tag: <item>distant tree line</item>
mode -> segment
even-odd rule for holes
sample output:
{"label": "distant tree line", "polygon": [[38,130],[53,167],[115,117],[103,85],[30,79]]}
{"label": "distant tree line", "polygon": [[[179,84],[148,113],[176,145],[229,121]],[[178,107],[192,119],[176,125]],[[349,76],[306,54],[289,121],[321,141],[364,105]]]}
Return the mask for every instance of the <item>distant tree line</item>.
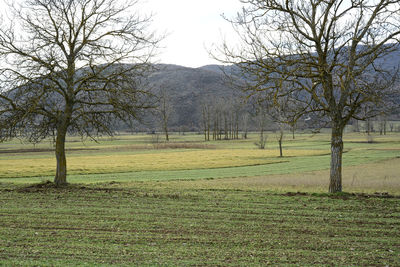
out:
{"label": "distant tree line", "polygon": [[[320,117],[311,115],[305,116],[299,116],[287,105],[294,105],[281,100],[279,105],[271,105],[271,102],[266,101],[266,97],[256,96],[250,99],[239,95],[234,95],[223,97],[217,97],[213,95],[203,95],[198,100],[193,102],[192,113],[186,115],[192,120],[186,120],[185,113],[181,114],[179,108],[179,103],[165,90],[160,89],[156,94],[158,99],[155,109],[146,113],[142,122],[138,122],[132,126],[135,131],[151,133],[162,132],[165,137],[164,140],[168,141],[171,133],[197,132],[203,135],[205,141],[226,140],[246,139],[249,132],[257,132],[265,138],[266,131],[283,132],[289,132],[293,140],[297,130],[302,131],[318,132],[322,127],[330,128],[329,124]],[[376,133],[384,135],[388,132],[400,131],[396,121],[400,121],[399,113],[382,113],[381,115],[363,120],[351,120],[348,124],[353,132],[363,132],[367,134]],[[116,124],[117,130],[124,131],[132,131],[127,125],[121,122]],[[260,138],[259,145],[263,146]]]}

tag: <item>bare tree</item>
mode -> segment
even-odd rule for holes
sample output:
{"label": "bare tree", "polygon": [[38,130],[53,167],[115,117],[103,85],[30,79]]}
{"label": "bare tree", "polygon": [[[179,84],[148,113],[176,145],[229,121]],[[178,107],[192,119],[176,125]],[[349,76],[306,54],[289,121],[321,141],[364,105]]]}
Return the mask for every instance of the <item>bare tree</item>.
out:
{"label": "bare tree", "polygon": [[282,144],[284,133],[285,124],[281,123],[278,123],[278,125],[279,131],[277,136],[278,144],[279,147],[280,157],[283,157],[283,149]]}
{"label": "bare tree", "polygon": [[287,116],[287,107],[284,105],[280,105],[274,104],[276,105],[271,105],[269,109],[269,114],[273,121],[277,124],[278,128],[278,132],[277,137],[280,155],[280,157],[283,157],[283,150],[282,145],[284,133],[285,125],[287,124],[291,125],[293,124],[289,122],[297,121],[291,119],[292,117]]}
{"label": "bare tree", "polygon": [[353,131],[356,132],[360,132],[360,130],[359,121],[354,119],[351,121],[353,121],[352,123],[353,127]]}
{"label": "bare tree", "polygon": [[259,130],[259,139],[256,143],[255,141],[255,145],[261,149],[265,149],[268,136],[267,135],[265,132],[267,116],[267,108],[261,103],[259,103],[255,109],[256,109],[256,118]]}
{"label": "bare tree", "polygon": [[67,183],[67,168],[65,150],[65,143],[67,132],[95,138],[99,133],[113,135],[113,123],[117,119],[129,122],[136,118],[145,109],[149,107],[148,102],[149,93],[142,84],[143,77],[150,69],[149,61],[159,40],[148,29],[150,17],[142,17],[137,14],[135,8],[138,1],[94,0],[28,0],[9,6],[14,18],[8,25],[2,25],[0,32],[0,54],[1,58],[0,83],[0,125],[2,138],[10,138],[17,135],[27,136],[30,140],[41,140],[49,136],[55,136],[55,153],[57,161],[55,184],[59,186]]}
{"label": "bare tree", "polygon": [[294,137],[293,131],[294,127],[301,115],[301,114],[294,105],[294,103],[288,97],[284,97],[277,99],[272,98],[264,92],[260,92],[252,97],[256,97],[256,102],[260,107],[264,107],[269,118],[277,125],[278,129],[277,138],[279,147],[280,157],[283,157],[283,149],[282,145],[285,127],[288,124],[292,129],[292,133]]}
{"label": "bare tree", "polygon": [[250,116],[248,112],[244,110],[241,116],[241,120],[242,136],[243,139],[247,139],[248,138],[249,124]]}
{"label": "bare tree", "polygon": [[394,127],[394,123],[390,122],[392,123],[389,123],[390,131],[391,132],[393,132]]}
{"label": "bare tree", "polygon": [[201,107],[202,123],[204,131],[204,135],[205,141],[210,141],[210,136],[211,122],[212,112],[211,97],[209,96],[205,96],[201,101],[200,105]]}
{"label": "bare tree", "polygon": [[168,132],[169,124],[170,120],[173,113],[173,106],[171,97],[165,89],[161,89],[159,95],[158,108],[158,112],[160,116],[160,120],[162,128],[165,134],[165,137],[166,141],[169,141],[169,130]]}
{"label": "bare tree", "polygon": [[387,115],[385,114],[383,114],[377,117],[379,122],[379,129],[380,135],[386,135],[387,127]]}
{"label": "bare tree", "polygon": [[240,119],[240,115],[242,111],[243,107],[243,104],[239,97],[231,97],[233,98],[229,101],[233,104],[232,105],[230,109],[231,115],[231,135],[230,133],[231,139],[239,139],[239,133]]}
{"label": "bare tree", "polygon": [[293,120],[292,121],[288,121],[288,123],[290,127],[290,129],[292,133],[292,139],[295,139],[295,134],[297,126],[297,121]]}
{"label": "bare tree", "polygon": [[223,124],[224,121],[223,118],[225,106],[225,102],[222,98],[212,99],[212,111],[213,115],[212,118],[213,124],[212,122],[213,128],[213,140],[222,140],[222,135],[224,131]]}
{"label": "bare tree", "polygon": [[329,192],[342,192],[342,175],[343,129],[351,118],[362,119],[379,114],[380,110],[371,108],[364,118],[359,115],[363,106],[379,107],[395,93],[392,84],[397,70],[384,68],[384,57],[398,49],[398,39],[400,35],[400,1],[390,0],[329,0],[325,1],[317,0],[241,0],[245,5],[244,9],[232,22],[242,41],[243,46],[238,49],[232,48],[227,44],[222,45],[222,52],[225,56],[224,62],[237,64],[239,71],[247,80],[247,90],[249,94],[265,90],[273,100],[288,96],[295,104],[301,114],[315,113],[328,120],[331,126],[331,166]]}

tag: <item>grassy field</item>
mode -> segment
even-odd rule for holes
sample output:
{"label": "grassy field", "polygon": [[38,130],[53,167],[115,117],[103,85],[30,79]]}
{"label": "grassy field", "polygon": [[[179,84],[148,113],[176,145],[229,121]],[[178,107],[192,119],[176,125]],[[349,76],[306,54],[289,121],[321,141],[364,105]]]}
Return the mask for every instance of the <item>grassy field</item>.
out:
{"label": "grassy field", "polygon": [[235,266],[285,265],[400,266],[400,202],[398,198],[385,198],[381,196],[344,195],[340,196],[301,194],[276,194],[249,190],[151,189],[135,183],[121,189],[121,184],[100,185],[74,186],[63,189],[49,188],[45,185],[26,187],[3,187],[0,192],[0,264],[7,266],[26,265],[31,266],[112,265],[161,265],[180,266],[184,265]]}
{"label": "grassy field", "polygon": [[150,135],[122,135],[96,143],[70,137],[67,146],[70,187],[55,188],[44,180],[51,179],[55,164],[51,144],[45,143],[34,146],[15,141],[0,144],[0,266],[152,266],[156,265],[173,266],[237,266],[292,265],[381,266],[400,266],[400,135],[375,136],[372,144],[367,143],[365,135],[349,134],[345,136],[344,173],[343,182],[345,193],[338,195],[327,195],[329,171],[329,136],[325,134],[314,135],[300,134],[293,140],[288,137],[284,143],[284,158],[279,158],[275,135],[270,132],[266,151],[258,150],[254,145],[257,135],[252,135],[250,140],[203,142],[201,135],[173,135],[171,143],[153,143]]}
{"label": "grassy field", "polygon": [[[326,192],[329,175],[326,171],[329,167],[329,134],[298,134],[294,140],[287,134],[284,144],[284,157],[280,158],[276,140],[273,133],[269,133],[269,137],[266,150],[257,149],[254,143],[257,139],[257,134],[252,134],[248,140],[204,142],[201,135],[172,135],[172,141],[168,143],[152,143],[152,135],[120,135],[112,139],[104,138],[98,143],[87,141],[83,142],[77,138],[69,138],[67,145],[68,180],[73,183],[132,182],[132,181],[211,180],[230,179],[234,182],[256,180],[263,181],[257,184],[266,189],[301,190],[316,192]],[[366,135],[353,133],[345,135],[344,176],[345,191],[373,193],[377,190],[400,195],[400,182],[398,178],[396,162],[387,163],[400,157],[400,134],[390,134],[385,136],[375,135],[373,143],[367,143]],[[0,182],[27,183],[36,183],[52,179],[55,168],[55,160],[51,143],[45,142],[35,146],[16,141],[0,144]],[[345,171],[355,166],[362,166],[356,171]],[[372,169],[368,167],[373,163],[382,163]],[[272,175],[279,178],[271,179]],[[369,174],[374,172],[374,178]]]}
{"label": "grassy field", "polygon": [[[181,151],[171,150],[160,153],[159,151],[148,153],[123,153],[104,155],[93,155],[83,154],[71,155],[68,159],[69,169],[69,173],[74,174],[93,174],[116,173],[138,171],[160,171],[206,169],[263,165],[282,162],[285,160],[277,160],[276,151],[270,150],[242,149],[212,149],[206,150],[200,149],[198,150]],[[51,175],[54,171],[55,160],[53,154],[46,157],[9,157],[0,162],[0,177],[25,177],[30,176],[34,177]],[[326,155],[329,151],[320,150],[294,150],[292,149],[284,152],[289,157],[299,157],[317,155]]]}

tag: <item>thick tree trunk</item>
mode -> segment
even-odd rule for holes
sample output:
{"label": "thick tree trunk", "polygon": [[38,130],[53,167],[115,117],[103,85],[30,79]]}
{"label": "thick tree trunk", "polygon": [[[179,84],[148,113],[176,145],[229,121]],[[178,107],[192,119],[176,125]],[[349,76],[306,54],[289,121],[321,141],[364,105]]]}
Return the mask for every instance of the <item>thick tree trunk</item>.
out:
{"label": "thick tree trunk", "polygon": [[330,179],[329,192],[332,193],[342,192],[342,165],[343,143],[343,131],[344,127],[337,125],[333,122],[331,137],[331,158],[330,175]]}
{"label": "thick tree trunk", "polygon": [[69,103],[67,103],[63,116],[60,123],[57,128],[56,145],[55,151],[57,164],[56,173],[55,177],[54,182],[56,186],[62,186],[67,184],[67,169],[65,149],[65,145],[67,130],[71,119],[72,109],[72,105]]}
{"label": "thick tree trunk", "polygon": [[66,157],[65,152],[65,144],[66,132],[65,130],[57,131],[56,144],[55,152],[56,156],[57,165],[55,179],[54,178],[54,183],[58,186],[66,185],[67,183],[66,179],[67,175]]}

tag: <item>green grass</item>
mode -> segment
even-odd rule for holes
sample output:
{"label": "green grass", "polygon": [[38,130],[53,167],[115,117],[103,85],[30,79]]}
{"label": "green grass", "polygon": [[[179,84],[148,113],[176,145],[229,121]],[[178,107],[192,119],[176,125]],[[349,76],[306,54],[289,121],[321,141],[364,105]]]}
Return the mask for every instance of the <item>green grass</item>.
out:
{"label": "green grass", "polygon": [[355,265],[396,266],[400,264],[400,199],[345,195],[340,196],[318,195],[285,195],[254,191],[218,190],[148,189],[139,184],[132,185],[128,188],[111,185],[80,186],[58,189],[37,186],[28,188],[2,185],[0,197],[0,264],[6,266],[25,265],[29,266],[104,265],[159,265],[174,266],[181,265],[238,266],[263,265],[331,265],[348,266]]}
{"label": "green grass", "polygon": [[[121,135],[112,139],[108,138],[101,139],[99,143],[87,141],[83,143],[77,138],[70,137],[67,144],[68,151],[67,160],[69,174],[68,181],[76,183],[88,183],[108,181],[150,181],[197,179],[213,179],[233,177],[247,177],[308,172],[329,169],[329,134],[312,135],[299,133],[294,141],[287,135],[284,144],[284,158],[278,158],[278,150],[276,141],[273,133],[269,133],[270,137],[265,151],[256,149],[254,143],[258,137],[254,133],[248,140],[206,142],[202,141],[202,135],[172,135],[172,142],[162,145],[174,147],[179,145],[183,148],[163,149],[154,149],[150,135]],[[0,153],[0,182],[36,183],[45,180],[51,180],[55,169],[55,159],[52,151],[18,153],[18,149],[32,148],[32,145],[22,144],[15,141],[0,144],[0,150],[14,150],[13,153]],[[375,143],[370,144],[366,143],[366,137],[362,134],[346,134],[345,142],[344,166],[352,166],[400,157],[400,135],[374,136]],[[37,148],[49,150],[53,147],[48,143],[36,145]],[[208,150],[196,148],[209,146]]]}
{"label": "green grass", "polygon": [[[343,184],[346,193],[335,195],[326,194],[329,174],[329,138],[327,134],[314,135],[298,134],[295,140],[287,138],[284,143],[284,158],[276,158],[277,144],[271,132],[265,153],[255,149],[256,134],[247,140],[203,143],[201,135],[172,136],[172,141],[155,150],[149,135],[121,135],[113,139],[105,138],[98,143],[87,141],[83,143],[77,138],[70,137],[67,144],[69,158],[77,158],[83,166],[88,159],[108,157],[110,162],[129,157],[148,160],[174,155],[176,165],[183,154],[196,158],[209,149],[212,160],[225,160],[224,155],[230,153],[229,164],[212,168],[205,157],[193,167],[171,170],[166,161],[167,168],[138,171],[98,173],[68,175],[68,180],[72,184],[64,188],[54,188],[51,183],[34,184],[47,179],[52,180],[52,175],[31,176],[36,170],[12,167],[20,173],[19,178],[5,175],[4,170],[11,167],[4,164],[13,160],[22,164],[34,159],[48,169],[43,160],[53,158],[50,142],[36,145],[42,152],[29,151],[34,147],[14,141],[0,144],[0,152],[7,150],[11,153],[0,153],[1,168],[0,189],[0,266],[156,266],[262,266],[266,265],[285,266],[371,266],[400,266],[400,179],[398,169],[400,162],[400,135],[375,136],[375,143],[367,144],[363,135],[349,134],[345,136]],[[235,160],[260,160],[261,157],[267,164],[236,166]],[[296,152],[291,156],[286,156],[288,151]]]}
{"label": "green grass", "polygon": [[[68,172],[71,174],[107,174],[128,172],[153,171],[197,170],[204,169],[216,169],[249,166],[255,166],[280,163],[287,161],[278,158],[278,151],[254,149],[188,149],[184,150],[170,149],[161,153],[157,150],[150,153],[140,153],[133,151],[126,153],[115,153],[90,155],[88,154],[73,154],[68,157]],[[36,157],[31,154],[30,158],[26,156],[22,157],[21,156],[4,158],[0,161],[0,178],[17,177],[30,177],[48,176],[54,172],[55,161],[54,156],[42,157]],[[326,150],[309,150],[289,149],[284,152],[289,157],[304,157],[312,155],[325,155],[330,152]]]}

